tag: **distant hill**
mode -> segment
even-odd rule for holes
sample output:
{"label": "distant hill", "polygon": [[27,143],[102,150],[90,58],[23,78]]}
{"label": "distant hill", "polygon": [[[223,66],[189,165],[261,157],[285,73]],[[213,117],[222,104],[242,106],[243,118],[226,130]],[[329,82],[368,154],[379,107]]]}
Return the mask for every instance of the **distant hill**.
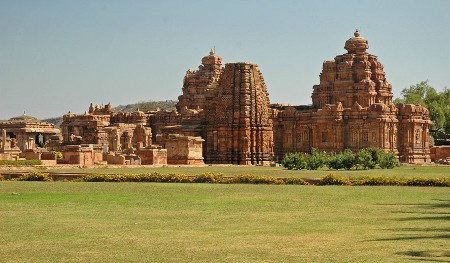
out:
{"label": "distant hill", "polygon": [[[162,110],[171,110],[175,109],[175,104],[176,106],[177,101],[173,100],[167,100],[163,101],[144,101],[133,104],[121,105],[119,105],[113,108],[113,111],[118,112],[132,112],[136,110],[138,108],[142,111],[144,112],[153,111],[159,108]],[[55,117],[53,118],[43,119],[43,122],[44,121],[55,124],[55,127],[59,128],[64,118],[60,117]]]}
{"label": "distant hill", "polygon": [[167,100],[165,101],[148,101],[140,102],[133,104],[123,105],[119,105],[113,108],[113,111],[120,112],[131,112],[136,111],[137,107],[138,109],[144,112],[153,111],[159,108],[162,110],[171,110],[175,109],[175,104],[176,106],[177,101],[173,100]]}
{"label": "distant hill", "polygon": [[54,124],[56,128],[59,128],[63,120],[63,117],[54,117],[52,118],[45,119],[41,120],[43,121]]}

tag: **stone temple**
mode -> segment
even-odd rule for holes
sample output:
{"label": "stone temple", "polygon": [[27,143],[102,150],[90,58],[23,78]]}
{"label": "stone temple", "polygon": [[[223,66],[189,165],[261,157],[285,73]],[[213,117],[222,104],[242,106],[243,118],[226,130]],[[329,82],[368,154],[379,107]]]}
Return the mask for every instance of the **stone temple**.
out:
{"label": "stone temple", "polygon": [[429,162],[429,128],[431,123],[427,109],[419,105],[402,104],[394,105],[392,101],[392,86],[387,82],[383,66],[378,60],[377,56],[367,53],[369,46],[368,42],[357,30],[353,37],[345,41],[346,54],[336,56],[334,60],[324,62],[319,84],[313,87],[312,106],[274,106],[274,136],[275,153],[280,159],[286,152],[302,151],[307,152],[312,146],[327,151],[335,151],[348,148],[354,151],[368,147],[375,147],[383,150],[398,153],[400,161],[411,163]]}
{"label": "stone temple", "polygon": [[91,106],[85,114],[66,114],[61,128],[63,140],[57,147],[73,152],[74,160],[89,150],[94,153],[87,159],[92,160],[134,164],[220,164],[263,165],[278,161],[288,152],[309,152],[313,146],[325,151],[339,151],[347,148],[356,151],[368,147],[375,147],[398,154],[400,161],[410,163],[430,162],[429,137],[429,127],[431,123],[427,109],[419,105],[402,104],[394,105],[392,101],[392,87],[386,79],[383,66],[375,55],[368,53],[369,42],[356,31],[353,37],[345,42],[346,53],[324,62],[319,84],[313,87],[312,105],[301,105],[271,104],[265,82],[257,64],[243,62],[222,64],[222,58],[213,51],[202,59],[202,64],[194,71],[188,70],[184,78],[182,92],[178,99],[176,110],[143,112],[119,113],[113,112],[111,105]]}

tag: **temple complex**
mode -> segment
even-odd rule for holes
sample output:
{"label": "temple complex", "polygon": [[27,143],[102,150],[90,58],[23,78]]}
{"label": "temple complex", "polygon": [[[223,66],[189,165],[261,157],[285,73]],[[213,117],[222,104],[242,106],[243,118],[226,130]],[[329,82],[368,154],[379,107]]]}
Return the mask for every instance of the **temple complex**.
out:
{"label": "temple complex", "polygon": [[51,141],[53,136],[60,133],[59,129],[55,128],[54,124],[49,123],[39,120],[35,117],[29,116],[24,113],[23,115],[11,118],[5,121],[0,121],[0,159],[14,159],[18,158],[18,153],[30,150],[43,150],[47,142]]}
{"label": "temple complex", "polygon": [[[203,58],[197,70],[188,70],[184,78],[182,92],[178,99],[176,110],[170,111],[157,110],[144,113],[138,109],[133,112],[114,112],[111,105],[90,105],[89,110],[83,114],[69,113],[63,116],[62,131],[62,141],[52,148],[67,152],[66,163],[79,162],[90,164],[100,161],[117,164],[217,164],[260,165],[281,161],[285,154],[292,152],[310,152],[312,148],[333,152],[349,149],[355,152],[366,147],[373,147],[398,154],[400,161],[410,163],[430,162],[429,133],[430,122],[428,110],[420,105],[393,104],[392,85],[387,81],[383,66],[375,55],[368,53],[369,43],[358,31],[346,41],[344,47],[347,52],[328,61],[324,61],[319,84],[312,87],[312,105],[270,104],[269,94],[261,72],[256,64],[244,62],[222,64],[222,58],[213,51]],[[22,150],[45,144],[49,137],[57,132],[52,126],[41,123],[39,127],[29,119],[10,119],[19,126],[16,131],[0,122],[0,129],[5,129],[9,137],[3,139],[2,146],[7,139],[20,138],[14,145]],[[25,129],[29,133],[20,134],[19,129]],[[19,125],[20,121],[27,124],[23,127]]]}

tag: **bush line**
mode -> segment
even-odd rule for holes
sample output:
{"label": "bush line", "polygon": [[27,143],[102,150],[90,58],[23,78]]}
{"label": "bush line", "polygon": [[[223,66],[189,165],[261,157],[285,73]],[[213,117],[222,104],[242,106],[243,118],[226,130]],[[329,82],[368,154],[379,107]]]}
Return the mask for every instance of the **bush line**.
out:
{"label": "bush line", "polygon": [[0,160],[0,165],[8,165],[21,166],[36,165],[40,165],[42,164],[41,160]]}
{"label": "bush line", "polygon": [[450,187],[450,178],[428,178],[424,177],[402,178],[378,176],[374,176],[360,177],[350,179],[345,177],[335,175],[331,173],[321,178],[318,184],[321,185],[341,185],[364,186],[429,186]]}
{"label": "bush line", "polygon": [[[74,182],[148,182],[171,183],[200,183],[223,184],[253,184],[292,185],[309,185],[309,183],[303,179],[299,178],[280,178],[274,177],[258,176],[251,174],[244,174],[232,177],[226,177],[221,173],[214,173],[210,172],[189,176],[184,174],[176,173],[162,174],[158,172],[144,174],[94,174],[75,179]],[[337,185],[360,186],[429,186],[450,187],[450,178],[428,178],[424,177],[402,178],[379,176],[370,176],[351,178],[340,176],[330,173],[319,180],[317,185]],[[10,179],[10,181],[53,181],[52,177],[49,173],[41,172],[32,172],[21,175],[17,178]],[[0,175],[0,182],[6,179]]]}
{"label": "bush line", "polygon": [[338,170],[343,169],[349,170],[354,168],[357,169],[373,169],[378,166],[383,169],[392,169],[400,165],[394,153],[390,152],[387,153],[377,148],[370,147],[362,149],[355,153],[353,153],[349,148],[337,153],[321,151],[317,148],[311,148],[311,153],[293,152],[285,155],[281,162],[282,166],[290,170],[301,170],[305,169],[310,170],[316,170],[326,166],[330,169]]}

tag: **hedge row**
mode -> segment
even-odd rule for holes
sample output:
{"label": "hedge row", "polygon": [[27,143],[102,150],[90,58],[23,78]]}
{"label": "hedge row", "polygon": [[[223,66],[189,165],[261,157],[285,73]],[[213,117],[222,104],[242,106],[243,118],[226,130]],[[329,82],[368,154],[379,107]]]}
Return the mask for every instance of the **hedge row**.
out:
{"label": "hedge row", "polygon": [[40,165],[43,163],[39,160],[0,160],[0,165],[10,165],[19,166],[36,165]]}
{"label": "hedge row", "polygon": [[183,174],[175,173],[163,174],[156,172],[155,173],[132,175],[134,174],[120,175],[105,174],[89,175],[76,180],[78,181],[87,182],[151,182],[174,183],[203,183],[226,184],[288,184],[305,185],[309,184],[305,180],[298,178],[279,178],[273,177],[257,176],[250,174],[239,175],[234,177],[225,177],[220,173],[204,173],[193,176],[188,176]]}
{"label": "hedge row", "polygon": [[49,174],[50,173],[36,172],[32,172],[24,174],[17,178],[13,178],[9,180],[11,181],[45,181],[49,182],[54,180],[53,179]]}
{"label": "hedge row", "polygon": [[[279,185],[283,184],[294,185],[308,185],[309,183],[303,179],[299,178],[283,178],[259,176],[251,174],[245,174],[232,177],[225,177],[220,173],[204,173],[193,176],[189,176],[177,173],[162,174],[157,172],[146,174],[127,174],[123,175],[111,174],[97,174],[89,175],[73,180],[80,182],[150,182],[173,183],[201,183],[224,184],[275,184]],[[331,173],[319,179],[318,185],[344,185],[363,186],[367,185],[372,186],[433,186],[450,187],[450,178],[427,178],[423,177],[405,178],[397,178],[377,176],[350,178],[335,175]],[[53,181],[49,173],[37,172],[29,172],[17,178],[11,179],[11,181]],[[0,175],[0,181],[5,179]]]}
{"label": "hedge row", "polygon": [[450,187],[450,178],[428,178],[424,177],[404,178],[396,178],[380,176],[361,177],[355,178],[350,179],[345,177],[335,175],[330,173],[319,180],[319,185],[339,185],[368,186],[378,186],[376,185],[385,186],[431,186]]}

